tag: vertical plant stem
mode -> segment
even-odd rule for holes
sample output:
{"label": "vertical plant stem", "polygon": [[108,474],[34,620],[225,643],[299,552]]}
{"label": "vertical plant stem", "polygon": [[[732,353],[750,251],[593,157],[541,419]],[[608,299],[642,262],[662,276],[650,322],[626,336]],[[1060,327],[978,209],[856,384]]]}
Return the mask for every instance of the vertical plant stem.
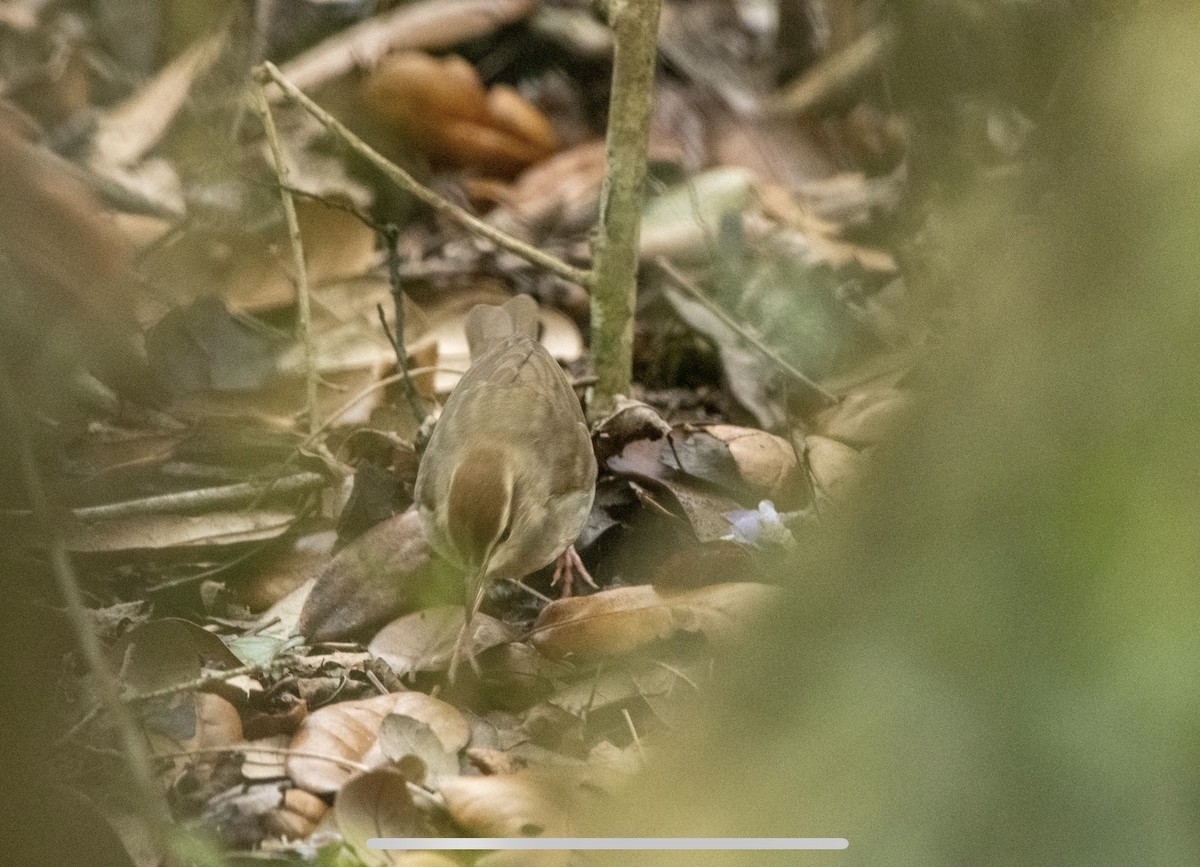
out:
{"label": "vertical plant stem", "polygon": [[[172,823],[165,799],[157,781],[147,743],[134,716],[122,699],[119,681],[107,663],[100,640],[93,630],[64,539],[58,530],[59,520],[53,513],[32,446],[25,414],[7,371],[0,365],[0,418],[6,418],[8,429],[12,434],[7,447],[14,449],[35,522],[45,540],[50,568],[63,601],[78,652],[94,678],[101,705],[109,716],[117,732],[125,762],[132,776],[136,797],[154,845],[160,854],[167,855],[172,849]],[[9,781],[16,786],[21,781]]]}
{"label": "vertical plant stem", "polygon": [[614,36],[614,65],[606,145],[606,174],[601,197],[599,228],[594,259],[592,305],[592,346],[597,382],[588,411],[594,419],[611,411],[616,394],[628,394],[632,377],[632,346],[640,231],[656,54],[656,42],[661,0],[611,0],[607,7]]}
{"label": "vertical plant stem", "polygon": [[305,373],[307,419],[310,434],[320,426],[317,397],[319,380],[312,330],[310,296],[300,230],[294,202],[290,189],[289,173],[264,87],[258,83],[254,89],[259,113],[271,152],[279,185],[281,200],[291,247],[297,294],[298,318],[297,335],[302,343]]}

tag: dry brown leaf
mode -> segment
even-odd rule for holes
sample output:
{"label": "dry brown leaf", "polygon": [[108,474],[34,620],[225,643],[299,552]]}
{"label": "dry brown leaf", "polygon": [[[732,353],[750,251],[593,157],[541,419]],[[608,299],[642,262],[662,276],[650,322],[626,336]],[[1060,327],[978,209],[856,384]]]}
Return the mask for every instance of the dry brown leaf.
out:
{"label": "dry brown leaf", "polygon": [[333,530],[300,536],[275,558],[258,570],[245,582],[230,588],[232,601],[247,607],[252,612],[260,612],[274,605],[318,572],[329,562],[336,535]]}
{"label": "dry brown leaf", "polygon": [[147,693],[180,685],[199,678],[204,669],[231,669],[241,667],[241,662],[218,636],[191,622],[178,618],[166,618],[142,624],[132,630],[113,646],[110,653],[123,683],[136,693]]}
{"label": "dry brown leaf", "polygon": [[544,116],[512,89],[500,85],[487,92],[473,67],[459,56],[436,58],[422,52],[403,52],[384,57],[365,79],[361,91],[363,103],[371,113],[401,135],[414,137],[425,148],[434,164],[474,168],[493,175],[510,176],[553,153],[558,146],[551,126]]}
{"label": "dry brown leaf", "polygon": [[663,457],[672,467],[678,461],[685,472],[722,486],[731,487],[736,493],[744,484],[756,497],[768,496],[782,506],[790,505],[799,497],[803,488],[795,451],[790,443],[781,437],[757,429],[719,424],[685,431],[674,439],[674,449],[665,451]]}
{"label": "dry brown leaf", "polygon": [[[290,744],[292,750],[377,766],[387,761],[377,742],[382,721],[388,714],[400,714],[419,720],[431,728],[448,752],[458,752],[469,741],[469,726],[459,711],[445,702],[419,692],[404,692],[330,705],[308,715]],[[318,794],[337,791],[354,772],[341,765],[322,759],[293,755],[287,761],[288,774],[298,786]]]}
{"label": "dry brown leaf", "polygon": [[573,804],[579,799],[579,782],[566,773],[529,770],[506,776],[455,777],[441,781],[440,789],[451,817],[472,834],[485,837],[550,837],[571,836],[575,829]]}
{"label": "dry brown leaf", "polygon": [[410,510],[375,525],[339,552],[319,575],[300,616],[299,632],[314,643],[341,639],[386,621],[415,604],[421,592],[431,581],[430,550],[423,523],[415,510]]}
{"label": "dry brown leaf", "polygon": [[669,591],[651,586],[617,588],[588,596],[557,600],[543,608],[533,628],[530,640],[540,652],[552,657],[563,657],[571,654],[584,658],[606,657],[627,653],[680,632],[702,633],[712,641],[729,637],[776,598],[778,590],[763,584],[740,582],[714,585],[683,591]]}
{"label": "dry brown leaf", "polygon": [[[375,232],[347,211],[318,201],[302,198],[296,204],[308,281],[314,289],[338,280],[361,276],[369,271],[378,261]],[[290,306],[296,301],[291,249],[283,227],[265,247],[250,251],[237,262],[221,293],[231,313],[250,313]]]}
{"label": "dry brown leaf", "polygon": [[911,398],[908,392],[896,388],[885,387],[858,391],[844,397],[839,403],[819,413],[815,420],[817,427],[824,436],[860,448],[879,443],[892,433],[897,423],[911,406]]}
{"label": "dry brown leaf", "polygon": [[[372,655],[384,660],[398,676],[417,671],[439,671],[447,668],[456,641],[463,625],[464,609],[456,604],[425,609],[401,616],[384,627],[370,642],[367,649]],[[496,618],[480,613],[472,622],[473,631],[472,654],[476,657],[488,648],[516,639],[516,630]]]}

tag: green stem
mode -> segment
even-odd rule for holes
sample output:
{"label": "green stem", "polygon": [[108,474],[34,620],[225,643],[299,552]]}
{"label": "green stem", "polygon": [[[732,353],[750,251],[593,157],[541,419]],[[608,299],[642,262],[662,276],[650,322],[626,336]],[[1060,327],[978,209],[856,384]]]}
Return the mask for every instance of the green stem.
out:
{"label": "green stem", "polygon": [[589,408],[592,418],[601,417],[612,410],[616,395],[629,393],[632,377],[632,350],[638,254],[656,55],[656,42],[661,0],[612,0],[608,6],[614,38],[613,74],[606,147],[606,175],[601,196],[599,231],[595,251],[592,308],[592,346],[597,382]]}

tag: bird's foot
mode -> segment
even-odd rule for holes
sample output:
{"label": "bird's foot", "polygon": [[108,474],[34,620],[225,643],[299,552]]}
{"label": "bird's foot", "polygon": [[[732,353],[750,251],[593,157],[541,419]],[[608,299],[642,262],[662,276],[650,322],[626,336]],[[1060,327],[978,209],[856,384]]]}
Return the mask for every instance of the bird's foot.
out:
{"label": "bird's foot", "polygon": [[581,577],[585,583],[594,589],[599,589],[597,585],[583,563],[581,557],[572,544],[557,558],[555,570],[551,586],[562,584],[561,598],[568,598],[572,596],[575,577]]}

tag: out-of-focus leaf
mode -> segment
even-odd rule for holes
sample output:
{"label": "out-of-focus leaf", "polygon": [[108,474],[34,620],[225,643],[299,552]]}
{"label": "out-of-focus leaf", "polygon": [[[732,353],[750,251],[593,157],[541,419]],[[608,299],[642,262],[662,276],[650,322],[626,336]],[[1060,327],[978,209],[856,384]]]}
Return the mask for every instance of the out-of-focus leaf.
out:
{"label": "out-of-focus leaf", "polygon": [[440,789],[452,818],[474,835],[489,837],[547,837],[570,836],[575,825],[575,808],[580,805],[582,786],[565,772],[524,771],[516,774],[501,776],[456,777],[442,781]]}
{"label": "out-of-focus leaf", "polygon": [[680,632],[701,633],[711,640],[724,640],[748,623],[777,597],[779,590],[766,585],[743,582],[713,585],[685,591],[668,591],[650,586],[627,587],[604,591],[588,596],[556,600],[543,609],[533,627],[530,640],[539,651],[554,658],[572,654],[581,658],[596,658],[624,654]]}
{"label": "out-of-focus leaf", "polygon": [[821,436],[812,435],[805,438],[805,457],[815,485],[821,491],[832,499],[837,499],[845,485],[861,472],[863,459],[859,452],[844,443]]}
{"label": "out-of-focus leaf", "polygon": [[368,76],[362,87],[363,102],[376,117],[392,126],[400,134],[413,137],[428,153],[433,163],[458,167],[472,167],[493,175],[510,176],[553,153],[558,146],[550,123],[512,88],[499,84],[487,92],[473,67],[460,57],[435,58],[421,52],[401,52],[384,57]]}
{"label": "out-of-focus leaf", "polygon": [[[292,740],[291,749],[314,755],[330,756],[375,767],[387,761],[378,742],[382,721],[388,715],[394,713],[412,717],[430,726],[447,752],[458,752],[469,740],[469,726],[459,711],[445,702],[422,693],[407,692],[390,694],[357,701],[342,702],[322,708],[307,717]],[[298,786],[319,794],[337,791],[354,772],[339,764],[306,756],[292,755],[287,762],[288,774]]]}
{"label": "out-of-focus leaf", "polygon": [[741,168],[717,168],[704,173],[650,201],[643,212],[639,251],[643,258],[689,254],[710,248],[723,216],[730,213],[739,213],[752,202],[753,176]]}
{"label": "out-of-focus leaf", "polygon": [[414,803],[403,775],[394,769],[380,768],[360,774],[349,780],[340,788],[334,806],[334,818],[346,841],[367,864],[382,865],[393,863],[388,852],[368,849],[367,844],[368,839],[383,837],[414,837],[427,836],[432,832],[423,814]]}
{"label": "out-of-focus leaf", "polygon": [[869,446],[884,441],[911,406],[911,396],[903,390],[885,387],[858,391],[848,395],[837,404],[818,414],[815,420],[816,426],[822,435],[858,448]]}

